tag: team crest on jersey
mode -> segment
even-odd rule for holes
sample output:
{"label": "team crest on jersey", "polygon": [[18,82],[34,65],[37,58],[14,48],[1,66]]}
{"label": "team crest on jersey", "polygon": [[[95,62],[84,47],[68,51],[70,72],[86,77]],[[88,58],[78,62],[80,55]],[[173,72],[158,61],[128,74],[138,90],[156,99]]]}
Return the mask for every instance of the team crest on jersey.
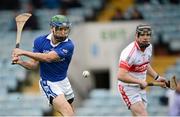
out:
{"label": "team crest on jersey", "polygon": [[68,53],[68,50],[64,49],[61,50],[66,54]]}
{"label": "team crest on jersey", "polygon": [[65,60],[65,58],[61,58],[61,59],[56,60],[53,62],[60,62]]}
{"label": "team crest on jersey", "polygon": [[51,51],[47,50],[43,50],[43,53],[49,53]]}

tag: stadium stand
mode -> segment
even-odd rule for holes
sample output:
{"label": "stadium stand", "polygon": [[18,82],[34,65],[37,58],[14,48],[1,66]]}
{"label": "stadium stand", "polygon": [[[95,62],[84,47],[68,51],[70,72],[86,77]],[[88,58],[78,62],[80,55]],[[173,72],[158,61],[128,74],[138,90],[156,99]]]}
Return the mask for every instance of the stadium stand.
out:
{"label": "stadium stand", "polygon": [[[18,66],[15,66],[11,65],[10,56],[10,52],[9,48],[14,48],[12,47],[15,40],[13,39],[15,35],[15,32],[10,35],[3,36],[3,38],[1,38],[2,43],[0,45],[2,49],[1,48],[0,67],[0,88],[1,86],[0,95],[0,116],[20,116],[24,115],[29,116],[35,115],[33,116],[42,116],[51,111],[51,108],[46,105],[44,105],[45,102],[42,98],[40,94],[29,94],[20,92],[22,91],[23,82],[26,80],[27,71]],[[24,45],[22,47],[29,49],[32,45],[30,43],[31,40],[27,40],[27,42],[23,42]],[[30,37],[31,35],[31,33],[27,32],[26,34],[26,31],[24,36],[26,36]]]}
{"label": "stadium stand", "polygon": [[180,10],[179,4],[174,5],[170,4],[160,4],[156,5],[152,4],[147,4],[143,5],[138,5],[137,7],[142,14],[146,21],[150,23],[154,28],[154,32],[156,36],[155,35],[155,40],[154,42],[163,45],[161,44],[166,44],[171,51],[179,51],[180,48],[179,47],[177,44],[179,42],[180,36],[178,32],[180,31],[179,24],[180,23],[178,19],[180,18],[179,12]]}
{"label": "stadium stand", "polygon": [[110,92],[109,90],[105,89],[94,89],[96,90],[92,90],[89,95],[89,98],[85,100],[81,106],[81,107],[76,110],[76,115],[81,116],[119,116],[117,115],[125,116],[129,116],[131,115],[129,110],[125,107],[127,106],[121,106],[125,104],[120,100],[120,99],[119,95],[115,95]]}

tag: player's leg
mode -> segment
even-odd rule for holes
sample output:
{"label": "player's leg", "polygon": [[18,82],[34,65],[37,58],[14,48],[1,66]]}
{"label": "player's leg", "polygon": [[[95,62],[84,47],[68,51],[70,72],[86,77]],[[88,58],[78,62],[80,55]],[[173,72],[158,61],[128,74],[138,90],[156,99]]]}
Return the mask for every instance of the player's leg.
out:
{"label": "player's leg", "polygon": [[57,82],[52,82],[48,81],[40,80],[40,89],[41,91],[46,97],[49,101],[49,102],[54,108],[56,110],[62,115],[65,116],[70,116],[74,115],[74,112],[72,107],[71,104],[73,102],[74,98],[73,90],[72,89],[68,79],[65,79],[65,80]]}
{"label": "player's leg", "polygon": [[131,111],[133,116],[148,116],[148,114],[146,110],[146,108],[143,102],[142,101],[138,101],[140,102],[137,102],[131,105],[130,108]]}
{"label": "player's leg", "polygon": [[119,83],[118,87],[121,94],[121,96],[124,102],[131,111],[133,116],[137,116],[139,115],[144,116],[148,115],[146,110],[147,100],[146,95],[146,91],[139,88],[139,87],[134,86],[130,86],[124,85],[123,87],[123,85]]}
{"label": "player's leg", "polygon": [[73,108],[72,107],[70,103],[69,105],[69,103],[66,99],[64,95],[65,94],[61,94],[59,95],[55,98],[53,100],[53,104],[52,104],[54,108],[64,116],[73,116],[74,114]]}
{"label": "player's leg", "polygon": [[146,92],[145,90],[141,90],[140,92],[139,90],[139,96],[138,94],[139,98],[136,98],[137,101],[130,106],[131,111],[134,117],[135,116],[148,116],[148,113],[146,109],[147,105],[147,101]]}
{"label": "player's leg", "polygon": [[[62,112],[64,111],[67,112],[65,111],[69,111],[69,112],[74,114],[74,109],[72,103],[74,100],[74,96],[72,88],[70,83],[68,79],[69,78],[65,78],[65,79],[61,81],[58,83],[55,84],[59,86],[57,87],[61,87],[60,88],[64,95],[63,95],[65,100],[66,100],[67,103],[68,101],[68,105],[63,105],[67,107],[66,108],[62,110],[62,111],[61,113],[64,115],[63,113]],[[57,105],[59,104],[56,104],[56,107],[62,108],[60,107],[58,107],[64,104]],[[54,98],[53,102],[55,100]],[[57,102],[59,102],[58,100]]]}

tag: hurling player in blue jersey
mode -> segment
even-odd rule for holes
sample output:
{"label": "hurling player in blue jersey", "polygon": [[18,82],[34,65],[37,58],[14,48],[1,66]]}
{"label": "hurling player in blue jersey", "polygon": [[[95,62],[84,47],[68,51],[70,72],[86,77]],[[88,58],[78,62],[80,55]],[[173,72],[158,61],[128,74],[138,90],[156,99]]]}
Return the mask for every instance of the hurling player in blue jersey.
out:
{"label": "hurling player in blue jersey", "polygon": [[[74,45],[72,41],[68,38],[69,32],[70,32],[71,24],[66,16],[60,15],[56,15],[51,18],[50,23],[51,33],[46,35],[39,36],[39,37],[35,39],[33,48],[33,52],[15,48],[12,53],[12,59],[13,63],[20,65],[27,69],[36,69],[39,65],[40,67],[40,81],[39,83],[41,92],[44,94],[55,109],[64,116],[73,116],[74,114],[72,103],[74,99],[74,94],[67,76],[67,72],[69,64],[70,64],[74,49]],[[22,60],[20,56],[25,56],[31,58],[31,60],[27,61]]]}

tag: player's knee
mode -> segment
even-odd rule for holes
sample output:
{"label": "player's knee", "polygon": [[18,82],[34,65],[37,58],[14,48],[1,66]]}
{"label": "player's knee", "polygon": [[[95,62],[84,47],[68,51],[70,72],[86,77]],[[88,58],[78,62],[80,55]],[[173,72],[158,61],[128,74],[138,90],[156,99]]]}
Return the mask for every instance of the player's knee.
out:
{"label": "player's knee", "polygon": [[142,113],[141,111],[139,115],[142,116],[148,116],[147,112],[146,111],[142,111]]}
{"label": "player's knee", "polygon": [[63,109],[61,108],[56,107],[56,109],[61,115],[66,116],[74,116],[74,112],[72,108],[71,107],[67,107],[65,105]]}
{"label": "player's knee", "polygon": [[135,116],[148,116],[147,112],[145,111],[139,111],[135,110],[137,111],[132,111],[132,115]]}
{"label": "player's knee", "polygon": [[73,109],[70,104],[66,101],[62,101],[54,99],[53,103],[53,107],[60,113],[64,116],[74,116],[74,112]]}
{"label": "player's knee", "polygon": [[136,105],[131,106],[130,108],[133,115],[138,116],[148,116],[148,114],[145,107],[138,104],[138,106]]}

